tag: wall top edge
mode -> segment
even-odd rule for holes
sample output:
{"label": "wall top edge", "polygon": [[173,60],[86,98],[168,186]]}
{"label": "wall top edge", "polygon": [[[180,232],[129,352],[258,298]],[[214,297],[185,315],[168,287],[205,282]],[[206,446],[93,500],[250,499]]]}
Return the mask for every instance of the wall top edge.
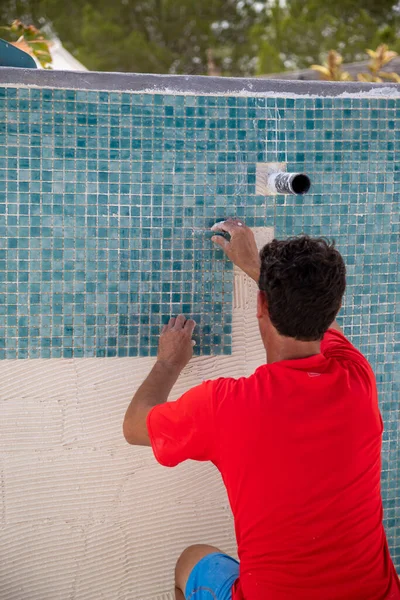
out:
{"label": "wall top edge", "polygon": [[384,98],[400,97],[400,84],[391,83],[332,82],[279,80],[255,78],[240,78],[174,75],[143,74],[96,72],[53,71],[43,70],[0,67],[0,86],[53,88],[124,92],[174,95],[178,94],[199,95],[247,96],[308,97],[351,97]]}

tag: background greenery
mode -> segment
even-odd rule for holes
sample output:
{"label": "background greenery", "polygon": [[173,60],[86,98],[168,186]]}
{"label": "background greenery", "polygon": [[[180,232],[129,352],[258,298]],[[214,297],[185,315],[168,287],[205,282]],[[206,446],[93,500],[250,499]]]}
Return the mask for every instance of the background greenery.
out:
{"label": "background greenery", "polygon": [[315,63],[321,63],[331,48],[338,50],[346,63],[365,58],[365,48],[375,48],[381,43],[387,43],[391,49],[399,51],[400,11],[393,0],[304,0],[152,0],[0,0],[0,24],[5,25],[17,18],[40,27],[49,22],[66,48],[90,70],[191,74],[217,74],[237,76],[259,75],[290,69],[303,68]]}

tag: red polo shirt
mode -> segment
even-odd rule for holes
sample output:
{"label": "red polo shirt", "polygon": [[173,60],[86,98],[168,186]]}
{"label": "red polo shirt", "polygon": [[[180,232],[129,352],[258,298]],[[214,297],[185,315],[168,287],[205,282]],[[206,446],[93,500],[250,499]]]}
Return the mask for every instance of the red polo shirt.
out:
{"label": "red polo shirt", "polygon": [[206,382],[186,392],[179,400],[154,407],[148,416],[148,429],[155,456],[162,465],[173,466],[187,459],[213,462],[222,475],[233,511],[240,563],[240,577],[233,592],[233,600],[400,600],[400,586],[389,553],[382,523],[382,506],[380,488],[382,421],[378,406],[375,378],[367,360],[345,337],[335,330],[328,330],[321,344],[321,353],[304,359],[286,360],[261,366],[250,378],[223,378]]}

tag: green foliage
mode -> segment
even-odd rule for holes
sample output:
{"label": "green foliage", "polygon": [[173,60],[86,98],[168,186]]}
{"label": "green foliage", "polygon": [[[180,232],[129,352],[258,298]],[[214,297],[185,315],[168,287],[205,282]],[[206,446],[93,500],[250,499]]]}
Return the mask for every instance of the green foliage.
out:
{"label": "green foliage", "polygon": [[75,52],[77,58],[92,70],[121,71],[167,72],[173,60],[173,52],[148,39],[143,31],[133,28],[129,31],[125,31],[121,24],[110,19],[104,19],[103,15],[95,8],[87,4],[84,8],[81,27],[82,35],[82,40]]}
{"label": "green foliage", "polygon": [[276,47],[271,44],[268,40],[264,39],[259,43],[258,52],[258,57],[257,66],[255,74],[260,75],[268,73],[277,73],[285,71],[285,66],[283,61]]}
{"label": "green foliage", "polygon": [[258,17],[251,0],[205,0],[201,1],[183,0],[77,0],[3,0],[0,7],[0,21],[6,22],[18,15],[24,22],[39,25],[49,21],[66,48],[70,51],[90,69],[138,72],[207,74],[207,53],[211,49],[221,71],[225,74],[239,75],[253,71],[254,55],[248,43],[248,30]]}
{"label": "green foliage", "polygon": [[382,43],[386,43],[392,46],[395,42],[400,25],[400,16],[394,9],[396,3],[392,0],[363,0],[358,2],[354,0],[337,0],[329,4],[329,11],[325,0],[287,0],[284,4],[277,0],[265,3],[265,26],[259,37],[254,37],[259,49],[265,40],[278,51],[287,68],[306,68],[315,63],[321,63],[331,48],[337,49],[343,57],[344,62],[351,62],[364,58],[365,47],[375,47]]}
{"label": "green foliage", "polygon": [[66,47],[70,51],[90,69],[135,72],[203,74],[216,70],[224,75],[243,76],[281,71],[285,68],[302,68],[322,62],[330,49],[335,48],[343,57],[345,63],[363,58],[365,47],[375,48],[383,42],[395,50],[399,50],[398,32],[400,27],[400,14],[395,10],[396,0],[336,0],[327,7],[326,0],[187,0],[65,0],[1,0],[0,5],[0,24],[8,24],[17,17],[38,27],[49,22]]}

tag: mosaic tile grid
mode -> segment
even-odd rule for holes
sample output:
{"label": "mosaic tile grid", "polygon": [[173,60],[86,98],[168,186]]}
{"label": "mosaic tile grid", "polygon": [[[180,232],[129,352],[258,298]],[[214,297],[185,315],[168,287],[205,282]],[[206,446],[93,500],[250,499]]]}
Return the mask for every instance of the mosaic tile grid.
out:
{"label": "mosaic tile grid", "polygon": [[[257,98],[138,94],[64,90],[3,88],[0,133],[1,239],[0,272],[5,289],[1,307],[1,358],[92,356],[129,356],[154,354],[159,325],[170,315],[181,311],[195,316],[202,330],[197,351],[203,353],[230,351],[230,307],[232,287],[229,265],[210,244],[208,229],[212,223],[232,213],[245,218],[249,225],[273,224],[283,235],[305,231],[334,235],[348,259],[350,289],[353,263],[362,268],[364,280],[378,260],[377,275],[396,276],[398,213],[393,194],[400,187],[394,149],[400,133],[394,127],[400,115],[394,100]],[[312,194],[305,197],[266,198],[255,195],[255,163],[265,161],[287,161],[289,170],[305,170],[313,180]],[[356,320],[351,321],[352,332],[366,343],[370,340]],[[395,289],[379,295],[379,304],[394,302]],[[372,252],[379,247],[380,258]],[[381,260],[386,249],[388,261]]]}

